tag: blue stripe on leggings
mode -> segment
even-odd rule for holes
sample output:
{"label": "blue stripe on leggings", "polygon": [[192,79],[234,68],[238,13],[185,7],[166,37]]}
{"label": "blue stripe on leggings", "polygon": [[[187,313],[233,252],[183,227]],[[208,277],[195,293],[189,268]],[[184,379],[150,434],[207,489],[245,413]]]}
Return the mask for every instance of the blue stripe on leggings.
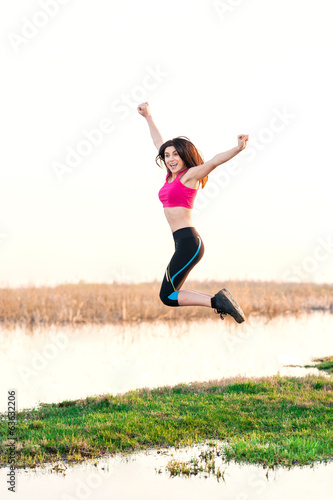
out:
{"label": "blue stripe on leggings", "polygon": [[175,291],[171,293],[168,297],[168,299],[175,300],[179,299],[178,298],[179,291]]}
{"label": "blue stripe on leggings", "polygon": [[171,282],[173,286],[173,281],[175,277],[191,263],[194,259],[200,250],[201,246],[201,240],[199,236],[198,237],[199,241],[199,245],[197,250],[195,254],[189,262],[179,271],[171,278]]}

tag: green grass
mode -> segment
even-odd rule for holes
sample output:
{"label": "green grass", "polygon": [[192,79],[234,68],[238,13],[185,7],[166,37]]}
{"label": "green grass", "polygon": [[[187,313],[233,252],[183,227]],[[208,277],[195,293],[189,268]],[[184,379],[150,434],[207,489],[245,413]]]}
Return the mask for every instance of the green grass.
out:
{"label": "green grass", "polygon": [[[195,457],[185,462],[173,459],[169,461],[166,467],[166,470],[169,471],[171,477],[176,476],[186,476],[197,475],[201,473],[205,473],[206,478],[207,474],[216,476],[217,480],[221,478],[224,480],[224,476],[225,470],[221,471],[221,467],[216,466],[216,458],[222,453],[217,450],[213,450],[211,449],[207,451],[202,451],[199,455],[199,457]],[[160,468],[157,472],[163,472]],[[209,445],[214,447],[214,444]]]}
{"label": "green grass", "polygon": [[[126,451],[137,451],[144,448],[175,446],[180,447],[210,440],[224,440],[223,453],[226,461],[247,462],[270,466],[279,465],[308,464],[318,461],[333,460],[333,382],[331,378],[309,375],[302,378],[277,376],[251,380],[243,378],[200,383],[185,384],[154,389],[141,389],[116,396],[106,395],[73,401],[67,401],[33,410],[25,410],[17,413],[16,442],[16,466],[30,466],[61,459],[69,462],[100,457],[107,453]],[[8,459],[8,424],[4,414],[0,421],[0,466],[4,466]]]}
{"label": "green grass", "polygon": [[307,365],[303,365],[304,368],[316,368],[320,370],[324,371],[329,374],[333,374],[333,356],[327,356],[329,357],[320,358],[316,358],[312,361],[316,362],[316,364]]}
{"label": "green grass", "polygon": [[320,362],[315,365],[319,370],[323,370],[329,373],[333,373],[333,356],[329,356],[329,357],[315,359],[314,361]]}

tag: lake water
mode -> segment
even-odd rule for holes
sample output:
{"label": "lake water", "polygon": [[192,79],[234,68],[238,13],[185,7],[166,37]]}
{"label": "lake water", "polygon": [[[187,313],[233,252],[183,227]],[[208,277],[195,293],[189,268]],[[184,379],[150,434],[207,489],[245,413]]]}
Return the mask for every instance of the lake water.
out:
{"label": "lake water", "polygon": [[[115,394],[141,387],[154,387],[179,383],[241,376],[258,377],[277,374],[300,376],[309,373],[325,375],[315,368],[308,369],[290,365],[302,365],[310,363],[314,357],[333,355],[333,315],[319,312],[297,316],[279,317],[269,321],[257,316],[240,326],[231,320],[222,321],[218,318],[200,322],[170,324],[163,322],[97,326],[88,325],[80,328],[64,327],[39,328],[32,333],[24,329],[0,330],[0,348],[1,412],[6,410],[6,394],[8,389],[16,389],[18,409],[36,407],[40,402],[49,403],[107,393]],[[16,470],[16,500],[47,500],[126,499],[162,500],[171,498],[194,499],[204,498],[229,500],[274,499],[312,500],[315,495],[327,498],[333,489],[333,463],[287,469],[278,468],[273,472],[253,465],[223,464],[224,480],[205,474],[199,476],[170,478],[165,466],[173,458],[187,460],[199,454],[194,447],[177,450],[171,448],[158,451],[153,450],[127,455],[117,455],[66,467],[64,473],[56,473],[51,464],[31,470]],[[12,498],[6,484],[8,468],[1,468],[0,473],[0,498]]]}
{"label": "lake water", "polygon": [[7,405],[5,394],[8,389],[17,389],[16,401],[19,409],[36,407],[40,402],[49,403],[107,393],[115,394],[142,387],[154,387],[194,381],[202,381],[238,376],[260,377],[277,374],[286,375],[303,375],[307,373],[320,373],[315,367],[310,369],[287,366],[309,364],[314,357],[333,355],[333,314],[317,312],[298,316],[278,317],[268,321],[258,316],[240,325],[231,320],[221,320],[217,318],[200,322],[169,324],[165,322],[98,326],[88,325],[80,328],[64,327],[38,328],[33,333],[18,327],[11,330],[0,330],[0,376],[3,397],[0,402],[0,411],[5,411]]}
{"label": "lake water", "polygon": [[[217,481],[215,476],[202,473],[196,476],[186,477],[171,477],[165,467],[170,460],[175,459],[186,461],[199,456],[200,451],[208,447],[201,446],[177,450],[173,448],[142,452],[129,455],[117,455],[97,461],[89,461],[66,468],[63,474],[54,472],[51,465],[33,470],[19,470],[17,474],[15,500],[22,500],[67,500],[111,500],[169,500],[169,498],[187,500],[203,500],[207,498],[211,500],[285,500],[313,500],[313,498],[331,498],[333,487],[333,463],[314,464],[314,466],[294,467],[290,470],[278,467],[274,471],[258,466],[229,463],[222,466],[220,471],[224,471],[224,480]],[[1,499],[13,499],[13,494],[6,491],[6,469],[0,469],[0,483]],[[220,466],[222,462],[217,461],[215,466]]]}

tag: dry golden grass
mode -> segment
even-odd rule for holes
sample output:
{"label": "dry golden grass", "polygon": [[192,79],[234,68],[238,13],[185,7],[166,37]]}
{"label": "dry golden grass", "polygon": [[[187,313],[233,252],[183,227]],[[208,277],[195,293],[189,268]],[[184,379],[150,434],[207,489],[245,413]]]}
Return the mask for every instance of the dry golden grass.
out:
{"label": "dry golden grass", "polygon": [[[186,307],[167,307],[159,299],[160,282],[132,284],[67,284],[54,287],[35,287],[11,289],[0,289],[0,324],[7,327],[17,324],[30,327],[41,325],[83,324],[90,323],[100,324],[122,322],[164,320],[168,321],[183,320],[196,320],[214,317],[210,308],[196,306]],[[305,284],[247,281],[227,281],[223,283],[215,281],[189,281],[184,284],[183,289],[192,289],[213,294],[223,287],[228,288],[242,308],[246,316],[255,315],[264,315],[270,318],[282,314],[296,314],[303,311],[323,310],[333,312],[333,286],[326,284]]]}

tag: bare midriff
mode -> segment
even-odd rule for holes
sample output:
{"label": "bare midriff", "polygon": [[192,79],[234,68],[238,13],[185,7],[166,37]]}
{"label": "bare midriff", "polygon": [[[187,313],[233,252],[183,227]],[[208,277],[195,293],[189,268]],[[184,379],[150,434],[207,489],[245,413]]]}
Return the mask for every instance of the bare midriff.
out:
{"label": "bare midriff", "polygon": [[[172,233],[179,229],[186,227],[193,227],[192,216],[192,209],[183,207],[164,207],[164,212]],[[193,189],[198,189],[200,183],[195,179],[187,179],[187,173],[183,174],[181,179],[181,183]]]}
{"label": "bare midriff", "polygon": [[193,227],[192,218],[192,210],[184,207],[164,207],[164,212],[167,220],[170,226],[172,233],[179,229],[190,226]]}

